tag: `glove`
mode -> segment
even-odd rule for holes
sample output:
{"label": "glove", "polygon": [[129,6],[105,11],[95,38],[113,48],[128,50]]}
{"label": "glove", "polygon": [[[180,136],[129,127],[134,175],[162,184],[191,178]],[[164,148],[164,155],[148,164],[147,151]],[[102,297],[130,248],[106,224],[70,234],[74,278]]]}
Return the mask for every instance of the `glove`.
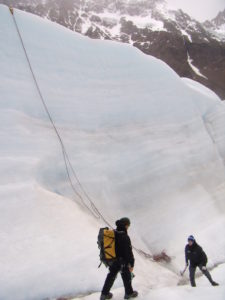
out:
{"label": "glove", "polygon": [[202,270],[205,271],[207,270],[206,266],[202,266]]}

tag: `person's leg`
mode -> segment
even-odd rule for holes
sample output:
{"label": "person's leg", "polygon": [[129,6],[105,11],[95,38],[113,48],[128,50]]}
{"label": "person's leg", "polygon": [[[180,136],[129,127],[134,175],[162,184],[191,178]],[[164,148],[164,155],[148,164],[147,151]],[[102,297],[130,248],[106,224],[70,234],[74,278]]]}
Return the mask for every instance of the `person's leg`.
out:
{"label": "person's leg", "polygon": [[133,292],[132,284],[131,273],[127,266],[123,266],[121,270],[121,275],[123,282],[125,290],[125,294],[128,295],[132,294]]}
{"label": "person's leg", "polygon": [[207,278],[210,282],[211,284],[213,282],[212,278],[209,272],[206,267],[200,265],[199,268],[201,271]]}
{"label": "person's leg", "polygon": [[114,262],[112,266],[109,268],[109,272],[107,276],[102,290],[102,294],[104,295],[108,295],[113,284],[119,271],[120,271],[121,265],[116,262]]}
{"label": "person's leg", "polygon": [[201,264],[199,267],[202,272],[207,278],[212,285],[219,285],[215,282],[214,282],[209,272],[205,266],[201,266]]}
{"label": "person's leg", "polygon": [[190,266],[189,269],[189,275],[191,286],[194,287],[196,286],[195,279],[195,277],[196,267]]}

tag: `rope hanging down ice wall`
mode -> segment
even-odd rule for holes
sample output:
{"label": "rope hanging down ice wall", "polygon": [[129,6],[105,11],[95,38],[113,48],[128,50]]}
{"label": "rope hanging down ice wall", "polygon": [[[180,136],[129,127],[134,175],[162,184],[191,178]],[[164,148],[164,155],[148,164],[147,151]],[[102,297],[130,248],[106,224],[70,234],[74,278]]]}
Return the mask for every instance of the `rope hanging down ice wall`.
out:
{"label": "rope hanging down ice wall", "polygon": [[[71,187],[75,194],[81,201],[84,205],[95,217],[100,218],[101,216],[96,207],[93,207],[93,203],[91,203],[92,210],[88,207],[83,198],[80,194],[76,189],[72,181],[72,179],[70,175],[69,168],[70,167],[75,178],[81,189],[87,198],[89,199],[89,197],[83,188],[73,168],[68,155],[64,144],[60,134],[52,118],[48,108],[45,101],[37,80],[32,66],[21,34],[15,17],[13,8],[10,7],[10,11],[12,15],[15,26],[24,52],[26,57],[27,62],[30,70],[37,90],[45,110],[60,143],[61,148],[65,165],[66,171]],[[94,209],[95,213],[93,211]]]}
{"label": "rope hanging down ice wall", "polygon": [[[12,16],[24,53],[35,84],[36,88],[47,115],[52,125],[58,139],[61,147],[67,176],[71,187],[74,193],[81,201],[81,202],[93,216],[97,219],[102,219],[105,224],[112,228],[111,224],[107,221],[103,215],[96,206],[93,201],[83,187],[74,169],[70,160],[63,141],[61,136],[52,118],[49,110],[43,96],[36,77],[30,60],[20,31],[15,17],[14,10],[12,7],[8,7]],[[166,254],[164,251],[158,255],[152,255],[144,251],[133,246],[134,250],[138,253],[143,257],[150,260],[155,261],[159,261],[163,260],[169,262],[170,258]],[[89,201],[90,207],[86,204],[83,197],[77,190],[73,183],[70,173],[69,168],[70,168],[73,175],[81,190],[88,201]]]}

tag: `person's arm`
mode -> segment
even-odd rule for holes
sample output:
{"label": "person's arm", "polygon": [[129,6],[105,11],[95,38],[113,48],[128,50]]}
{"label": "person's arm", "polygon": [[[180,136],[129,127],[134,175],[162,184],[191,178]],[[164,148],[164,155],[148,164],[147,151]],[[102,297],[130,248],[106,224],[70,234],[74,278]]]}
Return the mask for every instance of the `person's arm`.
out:
{"label": "person's arm", "polygon": [[201,265],[205,267],[207,263],[207,259],[208,261],[207,257],[206,253],[205,253],[201,247],[200,246],[201,260]]}
{"label": "person's arm", "polygon": [[185,258],[186,266],[188,266],[189,255],[188,254],[188,245],[186,245],[185,250]]}
{"label": "person's arm", "polygon": [[132,247],[130,239],[128,235],[126,235],[124,241],[124,258],[126,263],[130,268],[131,269],[133,270],[134,265],[135,261],[132,249]]}

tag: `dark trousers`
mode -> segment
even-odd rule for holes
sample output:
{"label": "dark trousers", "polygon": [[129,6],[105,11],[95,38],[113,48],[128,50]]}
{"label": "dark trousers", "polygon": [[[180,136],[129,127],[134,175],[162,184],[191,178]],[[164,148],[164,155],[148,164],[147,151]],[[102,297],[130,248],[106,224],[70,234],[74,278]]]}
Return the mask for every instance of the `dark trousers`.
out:
{"label": "dark trousers", "polygon": [[[190,266],[189,269],[189,275],[191,286],[195,287],[196,286],[195,279],[196,266]],[[202,267],[204,266],[200,265],[198,267],[207,278],[210,282],[211,283],[213,282],[212,278],[208,270],[207,269],[203,270]]]}
{"label": "dark trousers", "polygon": [[125,293],[128,294],[128,295],[133,293],[133,290],[131,282],[131,273],[128,268],[128,267],[117,261],[115,261],[109,268],[109,272],[107,276],[102,290],[102,294],[107,296],[116,278],[118,273],[121,272],[121,275],[123,282],[125,290]]}

